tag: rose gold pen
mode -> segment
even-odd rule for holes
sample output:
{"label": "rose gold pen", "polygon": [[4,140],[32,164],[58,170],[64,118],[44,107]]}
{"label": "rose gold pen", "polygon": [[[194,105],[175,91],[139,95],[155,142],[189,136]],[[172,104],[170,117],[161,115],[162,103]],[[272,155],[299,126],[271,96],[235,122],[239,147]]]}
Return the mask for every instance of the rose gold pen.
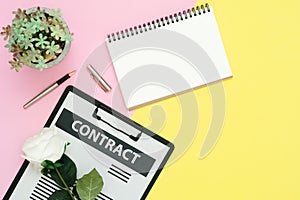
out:
{"label": "rose gold pen", "polygon": [[54,83],[52,84],[28,102],[23,106],[24,109],[28,108],[30,106],[40,99],[45,96],[49,93],[55,89],[64,82],[68,79],[75,74],[76,70],[73,71],[67,74]]}

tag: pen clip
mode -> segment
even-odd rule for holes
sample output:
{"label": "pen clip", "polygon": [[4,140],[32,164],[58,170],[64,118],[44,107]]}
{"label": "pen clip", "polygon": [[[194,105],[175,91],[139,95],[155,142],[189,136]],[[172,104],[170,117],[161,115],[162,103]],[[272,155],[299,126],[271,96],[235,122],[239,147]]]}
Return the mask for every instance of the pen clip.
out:
{"label": "pen clip", "polygon": [[137,142],[140,138],[142,134],[142,131],[136,135],[131,134],[127,133],[124,131],[116,127],[110,123],[99,116],[98,113],[99,108],[97,106],[92,115],[95,119],[96,119],[106,124],[112,128],[122,133],[127,136],[134,141]]}

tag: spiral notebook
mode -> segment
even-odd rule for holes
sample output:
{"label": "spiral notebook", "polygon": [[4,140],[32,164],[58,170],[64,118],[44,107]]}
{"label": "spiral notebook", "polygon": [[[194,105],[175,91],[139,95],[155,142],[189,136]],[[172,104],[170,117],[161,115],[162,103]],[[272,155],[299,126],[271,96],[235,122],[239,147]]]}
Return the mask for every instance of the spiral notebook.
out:
{"label": "spiral notebook", "polygon": [[168,97],[197,88],[201,86],[221,80],[232,76],[232,74],[220,35],[214,13],[212,7],[206,4],[161,18],[108,35],[106,41],[114,67],[121,91],[127,108],[131,109]]}

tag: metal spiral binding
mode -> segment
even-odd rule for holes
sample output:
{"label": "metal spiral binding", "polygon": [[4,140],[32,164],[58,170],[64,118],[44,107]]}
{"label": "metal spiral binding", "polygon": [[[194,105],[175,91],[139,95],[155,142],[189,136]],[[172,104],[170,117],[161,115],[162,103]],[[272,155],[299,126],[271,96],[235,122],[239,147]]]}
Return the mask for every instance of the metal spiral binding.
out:
{"label": "metal spiral binding", "polygon": [[128,29],[123,30],[119,32],[108,34],[107,39],[109,43],[123,39],[149,31],[175,23],[200,15],[210,12],[209,4],[207,2],[205,5],[197,6],[190,9],[188,9],[178,13],[160,18],[157,19],[150,22],[145,23],[141,25],[135,26]]}

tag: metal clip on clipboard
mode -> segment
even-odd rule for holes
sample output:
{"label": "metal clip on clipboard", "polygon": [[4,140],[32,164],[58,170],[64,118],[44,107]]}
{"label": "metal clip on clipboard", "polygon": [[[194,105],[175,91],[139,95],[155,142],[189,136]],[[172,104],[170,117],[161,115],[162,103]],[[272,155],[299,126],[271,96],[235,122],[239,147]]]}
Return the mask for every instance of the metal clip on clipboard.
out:
{"label": "metal clip on clipboard", "polygon": [[97,106],[92,115],[92,116],[98,120],[108,125],[112,128],[124,134],[134,141],[137,142],[140,138],[142,134],[142,131],[139,131],[141,132],[137,135],[136,136],[132,134],[129,134],[122,130],[116,127],[99,116],[98,113],[99,108]]}

